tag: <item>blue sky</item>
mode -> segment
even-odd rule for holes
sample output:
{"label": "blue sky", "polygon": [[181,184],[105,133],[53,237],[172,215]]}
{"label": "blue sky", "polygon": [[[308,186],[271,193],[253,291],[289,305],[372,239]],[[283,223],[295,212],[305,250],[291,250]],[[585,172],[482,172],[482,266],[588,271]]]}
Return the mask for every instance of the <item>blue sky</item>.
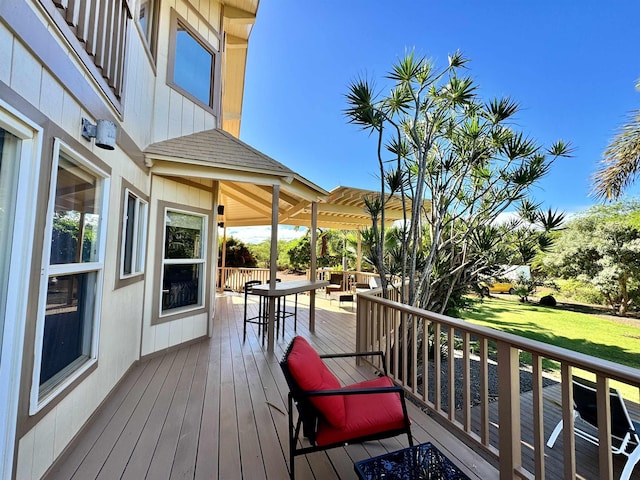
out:
{"label": "blue sky", "polygon": [[[445,66],[448,54],[460,50],[471,60],[469,71],[479,84],[481,97],[510,96],[522,105],[516,121],[525,133],[547,146],[559,138],[570,142],[575,149],[574,158],[557,160],[550,173],[532,193],[544,206],[575,212],[596,202],[588,196],[591,176],[607,144],[632,110],[640,108],[640,93],[633,88],[640,75],[640,56],[638,46],[639,0],[609,2],[585,0],[495,1],[322,0],[315,2],[295,0],[262,0],[249,44],[241,139],[328,190],[340,185],[377,189],[375,151],[364,132],[347,123],[342,111],[347,107],[344,99],[349,83],[359,76],[375,79],[380,87],[392,64],[410,49],[433,59],[437,65]],[[640,191],[640,184],[627,192],[635,197]]]}

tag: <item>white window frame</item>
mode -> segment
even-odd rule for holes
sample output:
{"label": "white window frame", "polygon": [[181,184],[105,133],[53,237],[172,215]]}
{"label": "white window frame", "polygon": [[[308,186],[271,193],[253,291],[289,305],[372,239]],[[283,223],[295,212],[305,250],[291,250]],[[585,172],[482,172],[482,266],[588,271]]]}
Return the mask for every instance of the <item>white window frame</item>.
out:
{"label": "white window frame", "polygon": [[[205,305],[207,261],[208,221],[208,215],[170,207],[165,207],[163,218],[162,257],[159,288],[161,289],[159,298],[158,311],[159,318],[163,318],[178,314],[202,309]],[[201,245],[202,249],[201,254],[201,258],[195,259],[165,259],[166,232],[166,220],[168,212],[174,212],[202,218],[202,234]],[[202,265],[202,269],[200,277],[198,294],[199,298],[198,304],[173,309],[163,312],[162,305],[163,296],[162,291],[164,283],[164,275],[165,265]]]}
{"label": "white window frame", "polygon": [[[137,22],[142,32],[146,42],[149,46],[153,43],[154,23],[156,20],[156,7],[156,0],[142,0],[138,7],[138,15]],[[141,23],[141,14],[144,6],[145,7],[146,25],[146,29]]]}
{"label": "white window frame", "polygon": [[27,307],[33,243],[33,234],[37,209],[35,192],[37,191],[43,129],[0,99],[0,127],[21,139],[20,159],[16,196],[20,209],[20,215],[14,215],[11,254],[8,276],[8,282],[16,287],[14,291],[23,292],[23,295],[7,295],[4,314],[3,334],[0,338],[2,345],[0,367],[0,385],[5,385],[0,390],[0,478],[11,478],[14,453],[19,394],[19,380],[21,373]]}
{"label": "white window frame", "polygon": [[[104,264],[110,185],[110,178],[109,174],[84,158],[78,153],[60,140],[56,138],[54,146],[47,217],[44,240],[39,302],[34,351],[34,365],[30,397],[30,414],[35,414],[54,399],[60,393],[97,362],[99,341],[100,319],[104,273]],[[58,384],[44,395],[40,395],[40,379],[44,332],[49,277],[53,275],[66,275],[96,272],[96,293],[94,303],[93,322],[91,333],[89,358],[71,372]],[[61,154],[100,179],[101,203],[98,231],[98,250],[97,261],[93,262],[53,265],[49,265],[57,180],[58,166]]]}
{"label": "white window frame", "polygon": [[[148,202],[141,198],[134,192],[126,187],[124,197],[121,248],[120,252],[121,256],[119,273],[121,279],[126,279],[138,276],[144,274],[145,268],[146,246],[146,242],[148,227],[148,215],[149,207]],[[132,269],[131,273],[125,273],[125,255],[127,235],[128,207],[128,202],[130,196],[135,198],[135,202],[132,247]]]}

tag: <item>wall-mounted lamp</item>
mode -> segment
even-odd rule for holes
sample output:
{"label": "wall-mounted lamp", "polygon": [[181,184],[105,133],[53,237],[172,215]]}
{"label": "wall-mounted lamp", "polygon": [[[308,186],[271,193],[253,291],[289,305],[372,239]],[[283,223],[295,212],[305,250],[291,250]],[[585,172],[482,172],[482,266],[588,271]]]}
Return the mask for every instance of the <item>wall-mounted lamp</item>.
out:
{"label": "wall-mounted lamp", "polygon": [[116,126],[113,122],[106,120],[98,120],[96,125],[93,125],[87,118],[82,118],[82,136],[89,141],[91,138],[95,138],[95,146],[108,150],[114,150],[116,141],[116,136],[117,130]]}
{"label": "wall-mounted lamp", "polygon": [[224,215],[224,205],[218,205],[217,210],[218,215]]}
{"label": "wall-mounted lamp", "polygon": [[218,224],[217,224],[219,228],[224,228],[224,224],[225,226],[224,222],[218,222]]}

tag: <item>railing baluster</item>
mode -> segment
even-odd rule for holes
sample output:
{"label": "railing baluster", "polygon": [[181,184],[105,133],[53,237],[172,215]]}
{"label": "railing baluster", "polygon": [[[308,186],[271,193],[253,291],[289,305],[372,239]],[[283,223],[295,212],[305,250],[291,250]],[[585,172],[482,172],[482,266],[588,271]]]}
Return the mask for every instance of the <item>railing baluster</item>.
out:
{"label": "railing baluster", "polygon": [[534,446],[534,458],[535,478],[538,480],[544,480],[545,476],[545,458],[544,454],[545,448],[544,429],[543,406],[543,402],[542,359],[538,354],[533,353],[532,356],[533,418]]}
{"label": "railing baluster", "polygon": [[561,385],[562,395],[563,445],[564,467],[564,476],[565,480],[573,480],[576,475],[575,448],[574,425],[572,377],[572,367],[564,361],[561,366]]}
{"label": "railing baluster", "polygon": [[428,376],[429,372],[428,341],[428,334],[430,322],[426,318],[422,317],[422,333],[423,337],[422,354],[422,381],[423,393],[422,397],[425,402],[428,402],[428,389],[429,385]]}
{"label": "railing baluster", "polygon": [[447,372],[448,378],[448,390],[449,404],[448,417],[450,421],[455,421],[455,413],[456,409],[455,400],[455,391],[456,393],[455,384],[455,329],[450,326],[447,328],[448,332],[447,340],[448,344],[448,360],[447,364],[448,368]]}
{"label": "railing baluster", "polygon": [[436,411],[441,411],[442,406],[441,399],[441,324],[435,321],[434,326],[433,350],[434,352],[434,389],[435,395],[434,402]]}
{"label": "railing baluster", "polygon": [[489,407],[488,384],[488,343],[487,338],[483,337],[479,338],[480,356],[480,415],[481,419],[480,432],[481,443],[486,446],[489,446],[490,442],[489,419]]}
{"label": "railing baluster", "polygon": [[411,327],[412,349],[411,347],[412,354],[412,358],[411,362],[412,368],[411,390],[414,395],[417,393],[417,384],[418,372],[417,372],[419,363],[418,360],[418,328],[417,330],[418,319],[416,316],[412,316]]}
{"label": "railing baluster", "polygon": [[403,312],[398,312],[399,319],[402,336],[402,352],[403,354],[401,359],[402,371],[402,383],[405,388],[408,384],[408,372],[407,368],[408,362],[408,353],[409,349],[408,344],[408,330],[407,319],[408,315]]}
{"label": "railing baluster", "polygon": [[463,356],[463,425],[466,432],[471,432],[471,386],[470,363],[470,334],[467,332],[463,332],[463,348],[462,350]]}

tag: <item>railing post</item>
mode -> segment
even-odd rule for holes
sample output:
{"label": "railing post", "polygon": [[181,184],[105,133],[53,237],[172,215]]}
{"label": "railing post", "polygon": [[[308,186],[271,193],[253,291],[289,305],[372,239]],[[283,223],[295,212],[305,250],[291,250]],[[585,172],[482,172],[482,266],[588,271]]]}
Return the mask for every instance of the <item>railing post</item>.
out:
{"label": "railing post", "polygon": [[609,391],[609,379],[605,376],[597,374],[597,401],[598,423],[599,451],[599,478],[602,480],[609,480],[613,478],[613,470],[611,448],[611,409]]}
{"label": "railing post", "polygon": [[519,371],[519,351],[504,341],[497,341],[498,353],[498,379],[499,443],[500,467],[499,471],[501,480],[512,480],[515,476],[515,471],[521,468],[521,437]]}

